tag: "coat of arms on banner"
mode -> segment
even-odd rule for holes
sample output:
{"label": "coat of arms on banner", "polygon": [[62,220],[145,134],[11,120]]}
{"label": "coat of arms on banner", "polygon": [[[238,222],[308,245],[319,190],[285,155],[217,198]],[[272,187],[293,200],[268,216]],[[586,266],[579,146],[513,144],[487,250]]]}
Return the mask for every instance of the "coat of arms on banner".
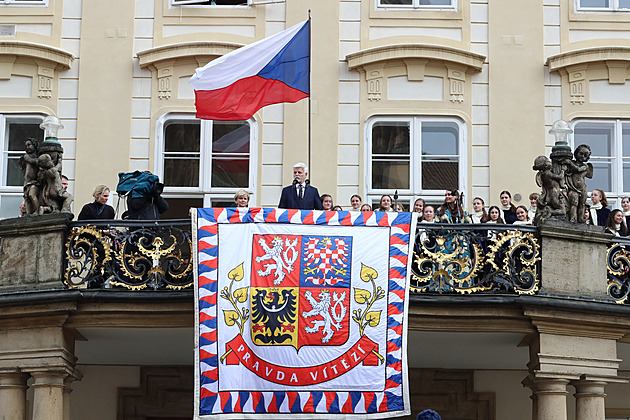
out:
{"label": "coat of arms on banner", "polygon": [[[244,417],[258,413],[326,413],[323,418],[334,418],[336,414],[360,413],[377,417],[409,414],[408,391],[406,381],[406,355],[402,343],[406,321],[405,306],[406,283],[411,223],[410,214],[384,215],[370,212],[371,220],[356,220],[353,224],[328,221],[324,226],[315,222],[320,212],[267,209],[198,209],[198,240],[196,253],[198,257],[199,363],[196,418],[209,419],[239,413]],[[282,216],[289,212],[302,217],[282,223]]]}
{"label": "coat of arms on banner", "polygon": [[348,339],[349,323],[349,308],[352,237],[299,236],[293,235],[254,235],[253,240],[252,276],[250,292],[251,308],[251,335],[255,345],[289,345],[298,349],[304,345],[341,345]]}

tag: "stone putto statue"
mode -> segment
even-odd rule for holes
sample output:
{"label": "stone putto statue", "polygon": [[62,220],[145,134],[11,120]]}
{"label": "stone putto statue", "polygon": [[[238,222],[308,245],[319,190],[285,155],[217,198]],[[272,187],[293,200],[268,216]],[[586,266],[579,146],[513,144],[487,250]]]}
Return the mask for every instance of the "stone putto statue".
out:
{"label": "stone putto statue", "polygon": [[536,225],[549,218],[562,219],[579,223],[585,223],[585,207],[588,193],[585,178],[593,178],[593,165],[586,162],[590,159],[591,151],[589,146],[584,144],[577,147],[573,155],[576,159],[571,159],[570,150],[567,146],[555,148],[550,159],[545,156],[538,156],[534,162],[533,169],[537,171],[536,182],[542,189],[542,193],[537,200],[537,210],[535,218]]}
{"label": "stone putto statue", "polygon": [[34,215],[61,212],[70,212],[70,206],[73,200],[73,196],[63,189],[61,178],[63,149],[60,143],[55,139],[51,142],[48,138],[39,146],[36,139],[28,138],[25,142],[25,154],[20,158],[19,165],[25,171],[23,192],[24,200],[23,215]]}

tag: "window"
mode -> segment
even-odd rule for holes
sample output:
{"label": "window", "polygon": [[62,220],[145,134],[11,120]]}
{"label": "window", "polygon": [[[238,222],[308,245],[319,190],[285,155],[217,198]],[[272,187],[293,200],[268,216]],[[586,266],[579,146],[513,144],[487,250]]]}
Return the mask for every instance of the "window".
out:
{"label": "window", "polygon": [[[158,121],[158,159],[156,171],[165,185],[165,196],[172,208],[182,203],[185,213],[176,217],[187,217],[188,203],[198,206],[234,206],[233,195],[240,189],[245,189],[252,195],[256,168],[252,152],[256,136],[255,121],[219,121],[199,120],[188,114],[167,114]],[[168,214],[164,217],[173,216]]]}
{"label": "window", "polygon": [[35,138],[40,145],[43,140],[44,131],[38,125],[43,121],[43,117],[36,115],[0,115],[0,144],[2,148],[2,162],[0,168],[0,218],[15,217],[19,216],[19,206],[23,199],[23,190],[24,172],[19,166],[20,157],[26,152],[24,142],[26,138]]}
{"label": "window", "polygon": [[382,8],[415,8],[438,9],[456,9],[456,0],[377,0],[377,7]]}
{"label": "window", "polygon": [[576,0],[577,10],[582,11],[610,11],[625,10],[630,11],[630,0]]}
{"label": "window", "polygon": [[581,144],[588,144],[591,148],[591,157],[589,162],[593,165],[594,174],[592,179],[586,179],[589,190],[596,188],[604,190],[611,199],[630,193],[630,121],[618,120],[580,120],[573,123],[573,142],[575,147]]}
{"label": "window", "polygon": [[0,0],[0,6],[4,5],[11,6],[48,6],[48,0]]}
{"label": "window", "polygon": [[171,5],[174,6],[188,5],[203,6],[246,6],[250,4],[252,0],[171,0]]}
{"label": "window", "polygon": [[466,149],[464,143],[465,134],[464,125],[458,120],[450,118],[406,117],[380,117],[369,120],[367,125],[368,147],[368,193],[372,200],[378,200],[382,194],[392,194],[398,189],[399,201],[404,203],[407,208],[418,196],[428,201],[442,201],[444,189],[454,189],[465,190],[465,156],[461,151]]}

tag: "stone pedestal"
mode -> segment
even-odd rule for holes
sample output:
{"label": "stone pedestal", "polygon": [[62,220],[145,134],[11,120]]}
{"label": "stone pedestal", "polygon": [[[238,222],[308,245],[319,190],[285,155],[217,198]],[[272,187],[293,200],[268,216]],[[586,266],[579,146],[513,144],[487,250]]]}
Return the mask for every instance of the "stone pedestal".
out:
{"label": "stone pedestal", "polygon": [[600,300],[612,300],[607,294],[607,276],[606,257],[607,247],[613,235],[604,232],[602,227],[583,224],[576,224],[558,220],[547,220],[539,228],[542,244],[541,294],[576,296],[594,298]]}
{"label": "stone pedestal", "polygon": [[65,288],[62,281],[63,271],[63,256],[67,226],[74,216],[70,213],[56,213],[37,216],[28,216],[17,218],[0,220],[0,291],[19,289],[38,289]]}

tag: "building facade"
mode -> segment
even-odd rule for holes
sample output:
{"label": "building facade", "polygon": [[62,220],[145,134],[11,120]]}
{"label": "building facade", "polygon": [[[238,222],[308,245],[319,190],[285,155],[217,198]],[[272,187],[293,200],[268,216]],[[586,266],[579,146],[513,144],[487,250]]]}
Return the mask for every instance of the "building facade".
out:
{"label": "building facade", "polygon": [[[595,173],[588,186],[604,190],[613,205],[630,192],[630,6],[626,0],[351,0],[322,1],[190,0],[0,0],[0,218],[16,218],[22,198],[22,175],[18,164],[26,137],[43,138],[39,125],[46,115],[57,115],[64,126],[58,137],[64,148],[64,174],[69,177],[75,212],[91,200],[93,186],[104,183],[115,189],[119,172],[149,170],[163,179],[170,218],[187,218],[189,206],[228,206],[239,188],[250,192],[252,206],[277,207],[282,187],[291,183],[294,162],[309,162],[311,183],[347,210],[353,193],[362,195],[364,202],[377,203],[381,195],[395,193],[408,209],[418,197],[441,204],[445,188],[462,190],[467,207],[475,196],[497,205],[500,191],[511,190],[515,204],[529,205],[527,195],[538,190],[531,167],[536,156],[549,153],[555,139],[548,132],[555,121],[564,118],[573,129],[572,145],[590,144]],[[413,295],[410,341],[414,408],[448,409],[452,419],[530,419],[533,413],[552,413],[550,418],[589,418],[588,397],[600,405],[606,392],[607,419],[630,418],[629,389],[622,379],[630,371],[626,309],[604,300],[606,280],[604,252],[580,254],[579,267],[601,262],[601,272],[549,273],[547,279],[601,279],[593,306],[590,286],[566,294],[567,285],[548,288],[546,298],[523,297],[513,301]],[[24,410],[8,418],[83,418],[106,419],[190,417],[181,407],[193,407],[189,367],[192,363],[192,293],[146,295],[131,304],[126,294],[89,294],[63,290],[46,295],[27,293],[8,275],[2,281],[10,287],[0,300],[7,309],[0,349],[0,399]],[[312,58],[309,147],[309,100],[266,107],[248,121],[226,122],[195,120],[194,93],[188,82],[195,69],[228,52],[271,35],[307,18],[312,15]],[[68,405],[46,417],[39,405],[60,407],[38,395],[51,390]],[[40,271],[24,271],[23,278],[43,284],[37,293],[63,285],[49,286]],[[31,266],[25,252],[12,267]],[[14,237],[24,230],[6,227],[4,237]],[[571,237],[571,242],[598,243],[599,239]]]}

